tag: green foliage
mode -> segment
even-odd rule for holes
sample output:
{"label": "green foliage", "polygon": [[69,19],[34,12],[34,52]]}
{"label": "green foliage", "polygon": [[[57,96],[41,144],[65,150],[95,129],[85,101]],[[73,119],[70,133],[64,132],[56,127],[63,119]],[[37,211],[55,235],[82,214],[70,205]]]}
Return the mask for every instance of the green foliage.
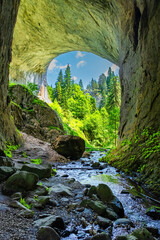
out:
{"label": "green foliage", "polygon": [[26,158],[28,157],[25,151],[24,153],[23,151],[22,155],[25,159]]}
{"label": "green foliage", "polygon": [[54,176],[57,174],[57,170],[56,169],[52,169],[52,171],[51,175]]}
{"label": "green foliage", "polygon": [[68,134],[82,137],[86,143],[92,145],[92,147],[112,147],[116,145],[118,133],[119,120],[120,94],[120,86],[118,77],[115,77],[113,72],[109,69],[109,79],[103,74],[100,76],[98,82],[96,80],[92,79],[90,83],[87,87],[93,94],[91,95],[95,96],[101,94],[102,98],[100,105],[99,110],[97,109],[96,102],[95,98],[90,95],[85,89],[83,92],[83,81],[81,80],[79,81],[79,85],[74,83],[71,79],[71,75],[70,66],[68,65],[65,71],[64,77],[61,69],[57,78],[56,87],[52,91],[54,101],[50,104],[49,104],[51,108],[55,110],[60,116],[62,118],[63,124],[66,134]]}
{"label": "green foliage", "polygon": [[37,96],[38,94],[38,85],[34,83],[28,82],[27,85],[28,88],[32,93],[33,94]]}
{"label": "green foliage", "polygon": [[41,106],[46,108],[47,107],[45,103],[41,100],[37,98],[35,98],[32,103],[35,104],[37,104]]}
{"label": "green foliage", "polygon": [[40,182],[36,185],[42,186],[42,182]]}
{"label": "green foliage", "polygon": [[51,101],[54,101],[54,90],[51,86],[47,85],[47,89],[49,97]]}
{"label": "green foliage", "polygon": [[21,204],[27,208],[30,209],[32,208],[32,205],[31,204],[27,204],[24,198],[21,198],[20,201]]}
{"label": "green foliage", "polygon": [[6,141],[6,149],[4,151],[5,155],[10,158],[12,157],[12,151],[18,150],[17,149],[21,146],[19,145],[11,145],[11,143],[7,143]]}
{"label": "green foliage", "polygon": [[42,159],[41,158],[39,159],[31,159],[31,163],[39,165],[42,163]]}
{"label": "green foliage", "polygon": [[57,130],[61,132],[61,129],[57,127],[53,126],[48,126],[49,131],[50,130],[55,129],[53,130]]}

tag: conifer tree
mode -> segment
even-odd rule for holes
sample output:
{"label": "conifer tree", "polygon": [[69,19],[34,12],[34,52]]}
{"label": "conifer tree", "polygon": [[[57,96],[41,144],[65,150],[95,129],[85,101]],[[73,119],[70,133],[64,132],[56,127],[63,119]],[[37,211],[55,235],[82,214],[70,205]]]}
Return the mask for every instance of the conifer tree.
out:
{"label": "conifer tree", "polygon": [[68,64],[66,69],[65,72],[64,78],[65,84],[65,92],[67,96],[68,99],[71,95],[71,73],[69,64]]}
{"label": "conifer tree", "polygon": [[84,89],[82,78],[81,80],[80,78],[79,85],[81,87],[81,91],[85,90]]}

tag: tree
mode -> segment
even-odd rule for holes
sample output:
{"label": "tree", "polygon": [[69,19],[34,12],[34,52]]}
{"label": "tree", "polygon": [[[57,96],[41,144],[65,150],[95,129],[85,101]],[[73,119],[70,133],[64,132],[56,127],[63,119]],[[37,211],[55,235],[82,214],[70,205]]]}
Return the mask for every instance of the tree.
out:
{"label": "tree", "polygon": [[57,100],[60,105],[61,105],[62,101],[62,90],[60,82],[58,82],[57,87]]}
{"label": "tree", "polygon": [[111,79],[115,76],[114,71],[112,71],[111,67],[109,67],[108,72],[108,76],[106,81],[107,85],[107,92],[109,92],[110,88]]}
{"label": "tree", "polygon": [[106,79],[107,81],[105,74],[101,74],[99,77],[98,82],[98,86],[101,93],[104,91],[106,95],[107,90],[107,86]]}
{"label": "tree", "polygon": [[66,69],[65,72],[64,78],[65,84],[65,93],[68,99],[71,95],[71,73],[69,64],[68,64]]}
{"label": "tree", "polygon": [[79,85],[81,89],[82,92],[84,89],[82,78],[81,80],[80,78]]}
{"label": "tree", "polygon": [[112,79],[111,77],[110,85],[110,89],[108,94],[106,108],[109,114],[109,123],[110,129],[109,127],[110,138],[113,138],[116,146],[117,141],[118,129],[119,123],[120,105],[120,87],[119,78],[115,76]]}

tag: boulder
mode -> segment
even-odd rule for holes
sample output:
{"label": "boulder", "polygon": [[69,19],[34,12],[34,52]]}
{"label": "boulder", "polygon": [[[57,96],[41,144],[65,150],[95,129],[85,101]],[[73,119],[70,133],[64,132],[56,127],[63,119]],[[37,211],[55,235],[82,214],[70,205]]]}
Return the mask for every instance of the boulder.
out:
{"label": "boulder", "polygon": [[97,234],[90,239],[93,240],[111,240],[111,236],[110,238],[109,234],[103,233],[99,233],[101,234]]}
{"label": "boulder", "polygon": [[0,169],[0,181],[2,181],[6,179],[15,173],[17,171],[15,169],[11,167],[1,166]]}
{"label": "boulder", "polygon": [[56,140],[53,147],[55,151],[56,151],[63,156],[67,158],[69,158],[73,160],[76,160],[82,157],[83,153],[85,150],[85,141],[81,138],[77,136],[65,135],[60,135]]}
{"label": "boulder", "polygon": [[115,197],[113,194],[112,190],[107,186],[109,185],[103,184],[99,184],[97,187],[97,194],[100,199],[104,202],[108,202],[112,201]]}
{"label": "boulder", "polygon": [[37,164],[24,164],[21,169],[23,171],[31,172],[38,175],[39,179],[46,178],[47,178],[51,177],[52,169],[52,165],[48,163],[48,164],[39,165]]}
{"label": "boulder", "polygon": [[37,175],[33,173],[24,171],[19,171],[21,172],[18,172],[9,177],[5,183],[4,184],[2,188],[3,193],[10,195],[16,192],[22,192],[29,191],[35,189],[37,183],[39,179]]}
{"label": "boulder", "polygon": [[120,235],[122,236],[118,236],[114,239],[117,240],[138,240],[135,236],[129,235],[125,235],[127,236]]}
{"label": "boulder", "polygon": [[72,189],[71,188],[66,186],[62,184],[58,184],[54,186],[53,186],[50,191],[51,192],[58,194],[62,196],[72,196],[72,191],[71,193]]}
{"label": "boulder", "polygon": [[139,240],[154,240],[154,237],[152,235],[147,229],[143,228],[142,229],[138,229],[134,231],[133,231],[131,235],[134,236]]}
{"label": "boulder", "polygon": [[39,219],[34,222],[36,227],[40,228],[40,227],[44,226],[42,227],[48,227],[55,228],[53,227],[60,229],[64,229],[64,222],[62,218],[59,216],[52,215],[45,217],[41,219]]}
{"label": "boulder", "polygon": [[39,196],[36,198],[36,202],[32,205],[37,208],[41,208],[41,209],[45,207],[45,205],[49,203],[50,201],[50,197],[46,196]]}
{"label": "boulder", "polygon": [[106,206],[100,201],[95,201],[88,199],[84,199],[83,201],[82,199],[81,206],[84,207],[88,207],[90,208],[99,215],[101,216],[105,216],[106,212]]}
{"label": "boulder", "polygon": [[105,217],[106,217],[111,220],[113,221],[118,219],[120,217],[112,210],[114,209],[106,208]]}
{"label": "boulder", "polygon": [[53,228],[49,227],[41,227],[38,231],[37,236],[37,240],[60,240],[60,236],[58,234]]}
{"label": "boulder", "polygon": [[114,197],[114,199],[108,203],[108,207],[109,205],[114,211],[115,212],[119,215],[117,216],[123,217],[124,215],[124,209],[122,204],[117,197]]}
{"label": "boulder", "polygon": [[8,157],[4,156],[0,156],[0,166],[14,167],[14,164],[12,160]]}
{"label": "boulder", "polygon": [[117,219],[114,223],[116,225],[122,225],[123,224],[133,226],[133,223],[131,222],[132,221],[126,218],[121,218]]}
{"label": "boulder", "polygon": [[103,227],[101,228],[106,229],[108,227],[113,225],[112,221],[107,218],[106,218],[99,216],[97,217],[97,221],[100,227]]}

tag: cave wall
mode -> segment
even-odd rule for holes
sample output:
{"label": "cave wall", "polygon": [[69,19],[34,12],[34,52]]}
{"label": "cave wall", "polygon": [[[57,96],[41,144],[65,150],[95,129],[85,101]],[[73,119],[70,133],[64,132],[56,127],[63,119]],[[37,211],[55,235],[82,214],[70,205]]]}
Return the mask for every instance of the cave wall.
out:
{"label": "cave wall", "polygon": [[120,118],[120,122],[119,135],[121,139],[127,136],[132,136],[135,132],[141,130],[146,127],[151,127],[156,131],[160,126],[160,23],[160,4],[159,0],[145,1],[138,0],[127,6],[125,4],[119,13],[121,34],[120,35],[120,74],[122,94],[122,102]]}
{"label": "cave wall", "polygon": [[[160,120],[160,83],[160,31],[159,27],[160,17],[159,13],[160,9],[160,4],[159,0],[128,0],[127,3],[123,0],[88,0],[84,1],[80,0],[75,1],[71,0],[56,0],[52,1],[48,0],[39,1],[35,0],[21,0],[18,16],[14,33],[13,48],[13,58],[9,73],[15,78],[16,72],[35,73],[39,74],[44,73],[50,61],[55,57],[65,52],[78,50],[91,52],[109,60],[120,66],[120,74],[122,94],[122,100],[119,135],[121,139],[128,136],[132,136],[136,129],[141,129],[147,126],[158,128]],[[8,116],[7,90],[8,82],[8,64],[10,61],[10,49],[14,24],[19,1],[2,1],[0,8],[1,13],[0,38],[2,43],[0,47],[0,57],[3,61],[0,61],[0,69],[2,73],[0,79],[0,96],[1,128],[1,137],[6,136],[15,136],[8,130],[8,124],[5,116]]]}
{"label": "cave wall", "polygon": [[14,142],[18,142],[19,138],[17,132],[10,114],[9,98],[7,96],[8,89],[9,75],[9,65],[11,61],[11,48],[13,36],[13,31],[15,23],[18,10],[19,2],[21,0],[1,0],[0,3],[0,148],[3,148],[5,141]]}

